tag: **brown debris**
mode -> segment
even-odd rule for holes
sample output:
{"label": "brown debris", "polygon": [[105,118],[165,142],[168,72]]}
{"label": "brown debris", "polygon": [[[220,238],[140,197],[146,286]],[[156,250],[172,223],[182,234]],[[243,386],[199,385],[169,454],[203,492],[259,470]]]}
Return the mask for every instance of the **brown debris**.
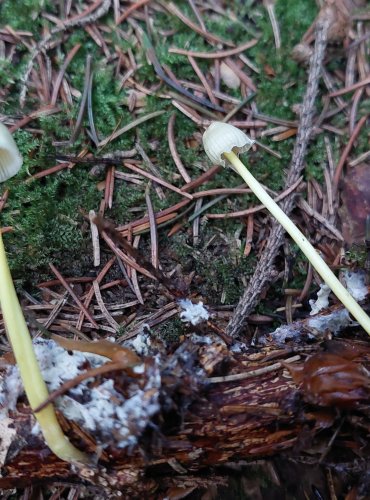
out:
{"label": "brown debris", "polygon": [[[27,487],[23,498],[37,497],[40,483],[54,486],[50,498],[110,497],[137,498],[185,498],[203,494],[203,500],[222,495],[216,488],[226,484],[231,471],[262,463],[278,486],[284,460],[301,467],[302,487],[300,498],[308,498],[315,488],[305,476],[310,465],[324,464],[324,491],[334,499],[346,491],[348,500],[361,494],[361,487],[343,478],[340,470],[350,471],[359,484],[365,475],[368,453],[369,411],[369,345],[358,341],[358,330],[347,331],[349,342],[329,342],[331,331],[313,331],[305,317],[310,290],[320,281],[308,263],[303,289],[285,289],[285,296],[273,297],[270,314],[251,314],[254,308],[276,280],[294,270],[294,259],[285,246],[284,263],[276,258],[284,233],[267,219],[263,206],[244,206],[233,198],[250,192],[244,187],[201,187],[216,176],[221,167],[206,168],[204,158],[189,166],[179,157],[175,124],[180,112],[194,122],[195,132],[185,140],[185,146],[199,152],[202,131],[216,118],[246,130],[260,148],[281,159],[281,155],[259,140],[287,141],[298,134],[286,186],[278,193],[270,192],[288,213],[294,206],[294,217],[334,269],[348,265],[343,247],[362,242],[370,209],[366,190],[369,152],[356,153],[357,136],[364,133],[368,117],[361,114],[370,91],[367,52],[369,14],[353,10],[364,6],[363,0],[325,0],[313,24],[291,56],[304,63],[316,57],[304,105],[295,105],[296,120],[285,120],[261,113],[253,99],[258,90],[254,76],[260,72],[246,54],[259,40],[249,39],[235,47],[232,41],[221,39],[207,29],[210,17],[236,15],[226,2],[188,2],[187,10],[174,2],[99,0],[87,3],[60,2],[60,19],[47,13],[43,16],[56,27],[42,34],[38,43],[33,34],[6,27],[0,30],[0,51],[12,65],[18,63],[20,47],[30,53],[20,97],[22,106],[27,92],[36,105],[34,111],[0,119],[13,131],[36,126],[38,118],[59,112],[62,121],[77,97],[80,107],[76,123],[71,123],[71,147],[78,136],[85,140],[83,150],[59,155],[27,180],[34,181],[80,164],[92,168],[90,176],[106,175],[100,186],[105,195],[95,210],[100,215],[114,207],[118,184],[128,183],[142,192],[143,202],[117,227],[101,217],[96,218],[103,243],[99,250],[96,232],[93,247],[96,268],[82,276],[63,276],[38,284],[41,291],[37,299],[24,290],[23,304],[27,321],[35,338],[60,335],[59,341],[66,349],[98,353],[111,360],[97,370],[88,366],[80,377],[67,382],[50,400],[65,393],[79,381],[91,377],[91,389],[102,380],[112,380],[116,389],[125,393],[132,391],[133,372],[115,356],[128,356],[135,365],[139,357],[120,343],[134,339],[148,327],[164,326],[179,315],[178,298],[208,301],[213,320],[194,328],[187,326],[182,337],[163,345],[156,334],[151,336],[154,352],[144,358],[145,371],[140,380],[144,383],[155,357],[161,356],[161,409],[131,450],[121,450],[113,438],[109,447],[102,446],[94,435],[59,413],[60,420],[73,443],[95,456],[96,468],[80,468],[58,461],[31,431],[35,422],[26,401],[21,399],[3,423],[0,455],[4,464],[0,481],[1,488]],[[93,115],[93,70],[88,57],[83,88],[73,89],[67,70],[81,46],[75,44],[56,67],[74,26],[83,28],[98,47],[126,96],[122,101],[133,117],[126,123],[119,123],[106,138],[98,138]],[[246,289],[246,306],[242,312],[232,304],[214,304],[203,291],[203,276],[163,243],[159,231],[169,237],[180,231],[195,252],[237,252],[237,259],[257,256],[259,263],[253,278],[241,277]],[[104,154],[91,152],[167,111],[145,112],[148,96],[164,99],[171,114],[167,129],[169,150],[177,169],[163,180],[155,139],[144,150],[139,142],[130,150]],[[193,69],[193,77],[181,80],[174,65],[164,66],[155,51],[152,18],[163,11],[185,24],[210,46],[201,52],[172,47],[169,52],[189,57],[182,60]],[[300,176],[308,137],[323,134],[328,158],[323,165],[324,183]],[[274,321],[286,322],[296,341],[257,343]],[[274,13],[274,0],[263,0],[271,21],[277,52],[281,44],[279,20]],[[332,55],[325,52],[325,44],[348,59],[345,66],[332,72],[325,64]],[[214,219],[239,218],[240,228],[232,241]],[[242,477],[245,495],[264,499],[261,484]],[[141,55],[146,55],[153,67],[154,82],[140,80]],[[1,370],[13,362],[6,341],[2,342]],[[227,203],[219,213],[209,213],[209,205],[220,195]],[[322,104],[318,95],[313,108],[320,71],[326,89]],[[266,63],[259,78],[276,78],[276,70]],[[149,195],[151,185],[165,209],[155,212],[156,198]],[[232,337],[243,320],[243,345]],[[337,165],[331,146],[336,140],[342,147]],[[111,8],[114,12],[114,28],[102,16]],[[166,206],[170,189],[181,201]],[[131,46],[128,50],[110,40],[113,35]],[[6,207],[7,191],[0,195],[0,211]],[[344,124],[336,127],[331,119],[340,115]],[[5,101],[10,88],[0,89],[0,99]],[[0,228],[1,233],[19,230],[16,226]],[[217,224],[217,232],[208,238],[208,228]],[[177,28],[170,28],[159,36],[172,36]],[[221,85],[240,90],[229,95]],[[5,327],[0,316],[0,332],[5,340]],[[117,342],[113,344],[104,337],[113,335]],[[338,230],[338,213],[343,226]],[[289,482],[291,470],[283,476]]]}
{"label": "brown debris", "polygon": [[369,164],[360,164],[355,167],[349,168],[343,186],[342,195],[342,205],[339,212],[342,225],[342,232],[345,240],[348,245],[356,243],[360,244],[364,241],[365,233],[365,223],[370,211],[370,195],[368,187],[370,182],[369,173]]}
{"label": "brown debris", "polygon": [[[274,454],[290,454],[299,444],[309,426],[310,445],[301,450],[302,457],[320,457],[320,448],[314,448],[324,435],[328,437],[340,418],[342,422],[326,458],[333,464],[338,460],[338,450],[347,446],[346,454],[354,456],[351,450],[356,443],[360,445],[369,425],[368,405],[370,401],[368,373],[363,369],[370,364],[369,346],[364,343],[328,342],[326,354],[318,346],[295,348],[296,355],[292,357],[289,349],[278,349],[273,345],[263,348],[257,353],[234,354],[221,344],[204,345],[185,341],[176,351],[162,361],[162,393],[164,405],[154,428],[140,443],[141,452],[137,446],[129,452],[115,447],[114,439],[101,455],[93,438],[76,424],[61,417],[62,424],[72,440],[79,442],[79,447],[96,454],[97,464],[94,469],[80,468],[61,462],[50,453],[39,438],[31,437],[33,417],[20,402],[11,417],[16,434],[11,439],[15,451],[5,460],[0,487],[5,488],[30,484],[30,480],[67,482],[79,480],[79,484],[90,485],[114,493],[124,488],[141,495],[149,488],[160,489],[173,474],[173,467],[200,473],[206,467],[214,467],[245,459],[253,459]],[[116,386],[126,390],[131,380],[108,372],[109,368],[118,370],[113,361],[106,366],[104,377],[112,377]],[[68,349],[91,348],[98,352],[100,344],[68,343]],[[350,428],[356,428],[353,445],[345,444]],[[347,410],[356,408],[356,420],[340,409],[344,406]],[[147,371],[141,377],[149,376],[150,359],[146,359]],[[14,443],[22,437],[23,447],[14,447]],[[357,446],[355,454],[362,454],[366,451]],[[292,372],[293,379],[287,375],[284,366]],[[183,416],[176,421],[174,413]],[[296,366],[292,360],[301,360]],[[151,471],[157,471],[154,478]],[[327,415],[324,419],[323,407]]]}

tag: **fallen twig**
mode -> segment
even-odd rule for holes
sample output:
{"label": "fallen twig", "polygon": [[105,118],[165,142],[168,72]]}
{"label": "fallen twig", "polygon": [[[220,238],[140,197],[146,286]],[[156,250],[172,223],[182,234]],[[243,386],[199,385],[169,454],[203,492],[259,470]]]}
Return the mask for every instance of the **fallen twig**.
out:
{"label": "fallen twig", "polygon": [[[301,174],[304,164],[304,158],[309,140],[312,132],[312,122],[315,100],[317,95],[319,79],[327,42],[329,22],[325,16],[316,25],[316,43],[310,66],[307,87],[303,102],[301,120],[298,129],[297,137],[287,178],[286,183],[289,187],[294,184]],[[228,334],[235,337],[240,334],[246,319],[257,303],[261,293],[268,284],[274,272],[273,265],[279,249],[283,241],[284,231],[281,225],[273,220],[270,235],[255,271],[236,308],[233,316],[226,330]],[[282,209],[288,215],[293,207],[293,197],[288,197],[282,204]]]}
{"label": "fallen twig", "polygon": [[86,10],[79,14],[63,21],[62,26],[58,26],[50,31],[50,33],[37,44],[32,51],[30,59],[28,63],[22,79],[22,87],[20,91],[20,104],[22,108],[24,106],[27,90],[29,76],[32,70],[35,58],[43,51],[47,50],[48,46],[55,35],[75,26],[83,26],[86,24],[92,23],[107,13],[111,4],[111,0],[97,0],[94,4],[90,5]]}

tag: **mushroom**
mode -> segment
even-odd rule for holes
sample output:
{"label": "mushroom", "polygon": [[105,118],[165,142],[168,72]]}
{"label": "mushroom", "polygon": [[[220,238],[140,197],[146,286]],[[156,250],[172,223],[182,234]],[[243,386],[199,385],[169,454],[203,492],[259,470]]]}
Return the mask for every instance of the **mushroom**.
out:
{"label": "mushroom", "polygon": [[221,122],[213,122],[204,133],[203,138],[204,149],[210,160],[215,164],[225,166],[227,162],[234,171],[238,173],[261,202],[285,229],[302,251],[315,269],[327,285],[369,335],[370,335],[370,318],[336,277],[329,267],[308,240],[292,221],[273,200],[240,160],[238,154],[248,151],[254,142],[243,132],[232,125]]}
{"label": "mushroom", "polygon": [[4,182],[18,173],[22,165],[22,158],[20,154],[17,146],[11,134],[5,125],[0,122],[0,182]]}
{"label": "mushroom", "polygon": [[[37,361],[30,336],[23,313],[15,291],[6,257],[4,246],[0,230],[0,304],[8,338],[13,350],[14,356],[17,363],[27,398],[32,409],[38,407],[48,396],[48,391]],[[35,415],[45,440],[50,449],[61,459],[70,462],[88,463],[88,457],[72,445],[64,434],[57,419],[53,405],[50,404]]]}

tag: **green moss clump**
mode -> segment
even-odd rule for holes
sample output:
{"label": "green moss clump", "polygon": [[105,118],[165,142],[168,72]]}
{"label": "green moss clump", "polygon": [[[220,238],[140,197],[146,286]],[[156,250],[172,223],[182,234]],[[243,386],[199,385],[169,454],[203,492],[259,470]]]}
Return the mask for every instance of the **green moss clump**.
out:
{"label": "green moss clump", "polygon": [[46,23],[45,19],[40,15],[46,8],[49,12],[54,13],[52,8],[53,2],[46,0],[2,0],[0,8],[0,14],[2,25],[9,25],[16,30],[26,30],[38,34],[42,25]]}

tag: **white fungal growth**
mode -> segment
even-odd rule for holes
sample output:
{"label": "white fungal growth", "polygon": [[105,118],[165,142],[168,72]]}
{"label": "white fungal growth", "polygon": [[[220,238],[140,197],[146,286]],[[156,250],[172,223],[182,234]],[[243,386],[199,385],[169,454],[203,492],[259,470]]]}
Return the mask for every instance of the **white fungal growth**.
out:
{"label": "white fungal growth", "polygon": [[319,315],[310,319],[308,322],[308,326],[313,329],[322,332],[329,331],[335,334],[340,332],[343,329],[353,324],[347,309],[338,309],[327,315]]}
{"label": "white fungal growth", "polygon": [[[151,419],[160,409],[159,400],[159,392],[161,385],[159,362],[155,359],[153,364],[148,367],[145,376],[145,384],[140,379],[130,381],[127,389],[128,393],[126,397],[119,391],[115,389],[113,380],[109,378],[98,386],[90,387],[91,378],[84,381],[72,389],[65,395],[56,399],[55,406],[63,413],[65,417],[76,422],[83,428],[94,433],[94,437],[103,447],[113,442],[117,446],[122,448],[131,446],[135,444]],[[35,353],[44,379],[50,392],[57,389],[66,381],[84,372],[87,367],[97,367],[107,363],[107,358],[90,353],[72,352],[66,350],[51,340],[38,339],[34,344]],[[7,417],[7,411],[14,409],[18,398],[24,391],[17,366],[10,366],[0,380],[0,413],[0,419]]]}
{"label": "white fungal growth", "polygon": [[365,283],[366,279],[365,272],[361,271],[352,271],[346,270],[344,273],[344,278],[346,282],[346,287],[355,300],[360,301],[364,300],[368,294],[368,288]]}
{"label": "white fungal growth", "polygon": [[[308,339],[313,339],[318,335],[329,332],[336,334],[345,328],[354,324],[348,312],[345,308],[337,309],[328,314],[317,315],[311,318],[307,322],[307,329],[302,321],[295,324],[282,325],[268,335],[276,344],[283,345],[290,341],[299,341],[302,337],[302,330]],[[263,337],[258,340],[263,344],[269,343],[266,338]]]}
{"label": "white fungal growth", "polygon": [[331,292],[331,289],[325,284],[320,284],[320,289],[317,293],[317,300],[309,300],[309,304],[311,308],[311,310],[310,315],[314,315],[320,312],[322,309],[326,309],[329,305],[329,296]]}
{"label": "white fungal growth", "polygon": [[[274,331],[269,334],[274,343],[279,345],[283,345],[288,342],[298,340],[302,337],[301,329],[293,324],[289,324],[287,325],[283,325],[279,327]],[[263,337],[258,340],[263,344],[267,344],[268,342],[267,338]],[[308,333],[308,339],[313,339],[316,337],[310,333]]]}
{"label": "white fungal growth", "polygon": [[[360,301],[364,300],[368,294],[368,289],[365,282],[366,277],[365,272],[361,271],[353,271],[346,270],[344,273],[344,278],[347,290],[352,296],[355,300]],[[317,301],[311,300],[310,299],[309,303],[311,307],[310,315],[315,315],[324,309],[328,307],[329,303],[328,299],[331,292],[330,288],[325,284],[320,284],[320,290],[317,294]]]}
{"label": "white fungal growth", "polygon": [[124,344],[124,346],[133,350],[140,356],[147,356],[151,354],[152,348],[150,334],[150,328],[148,324],[144,323],[141,328],[138,334],[134,339],[126,341]]}
{"label": "white fungal growth", "polygon": [[209,319],[209,313],[203,305],[203,303],[201,300],[199,303],[195,304],[188,299],[179,299],[179,304],[183,310],[180,314],[180,319],[184,322],[191,323],[192,325],[196,325],[200,323]]}

